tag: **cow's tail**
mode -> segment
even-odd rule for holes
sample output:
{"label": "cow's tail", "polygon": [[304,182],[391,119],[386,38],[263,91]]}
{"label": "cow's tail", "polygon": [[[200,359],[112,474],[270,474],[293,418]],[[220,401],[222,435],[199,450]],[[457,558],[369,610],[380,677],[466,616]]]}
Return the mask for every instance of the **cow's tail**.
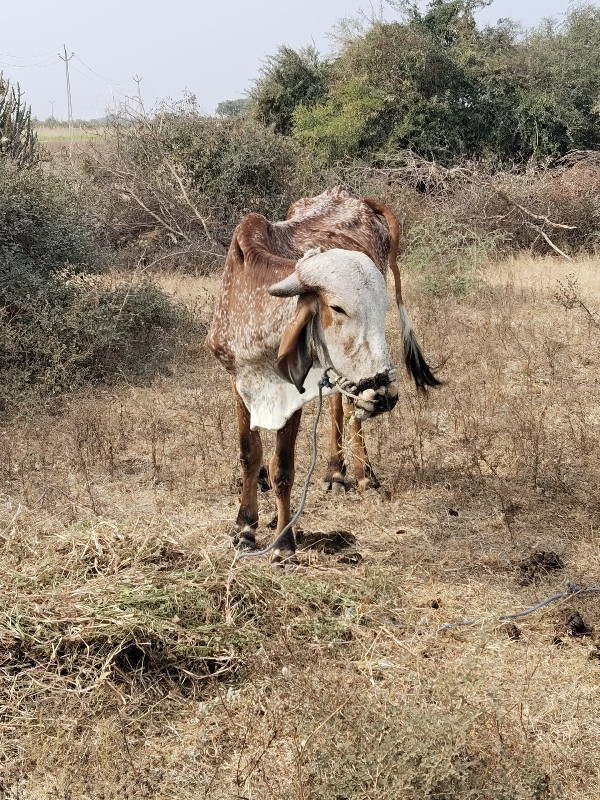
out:
{"label": "cow's tail", "polygon": [[417,389],[423,391],[430,387],[438,386],[442,384],[435,376],[425,359],[415,335],[410,317],[403,303],[401,285],[401,277],[397,262],[399,243],[399,225],[395,214],[389,207],[373,198],[364,198],[365,202],[377,213],[384,217],[389,228],[390,240],[388,264],[394,279],[395,297],[399,313],[405,364],[408,371],[414,379]]}

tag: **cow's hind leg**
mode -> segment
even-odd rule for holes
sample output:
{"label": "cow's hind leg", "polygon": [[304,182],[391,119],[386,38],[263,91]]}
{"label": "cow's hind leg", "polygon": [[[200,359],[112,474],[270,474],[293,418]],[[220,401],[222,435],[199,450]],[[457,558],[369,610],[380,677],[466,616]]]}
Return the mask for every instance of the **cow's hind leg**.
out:
{"label": "cow's hind leg", "polygon": [[258,526],[258,502],[257,497],[258,479],[262,461],[262,445],[259,432],[250,430],[250,414],[234,385],[234,392],[236,400],[236,411],[239,435],[240,459],[242,467],[242,490],[240,500],[240,505],[236,521],[231,531],[234,546],[243,547],[253,546],[255,542],[255,531]]}
{"label": "cow's hind leg", "polygon": [[323,482],[327,489],[338,491],[345,487],[346,466],[344,461],[343,448],[343,440],[344,418],[341,394],[337,393],[329,397],[329,401],[331,420],[331,425],[328,468]]}
{"label": "cow's hind leg", "polygon": [[[277,507],[277,536],[291,520],[290,498],[295,474],[295,445],[301,417],[301,410],[297,410],[281,430],[277,431],[276,449],[269,465],[269,472],[270,482],[275,492]],[[281,562],[292,558],[295,551],[295,540],[293,530],[290,529],[287,533],[274,552],[274,562]]]}
{"label": "cow's hind leg", "polygon": [[376,489],[380,488],[380,484],[375,475],[367,453],[365,439],[362,430],[362,422],[356,419],[353,413],[354,409],[354,403],[344,403],[344,417],[350,433],[350,443],[352,448],[354,472],[357,489],[361,492],[368,488],[372,488]]}

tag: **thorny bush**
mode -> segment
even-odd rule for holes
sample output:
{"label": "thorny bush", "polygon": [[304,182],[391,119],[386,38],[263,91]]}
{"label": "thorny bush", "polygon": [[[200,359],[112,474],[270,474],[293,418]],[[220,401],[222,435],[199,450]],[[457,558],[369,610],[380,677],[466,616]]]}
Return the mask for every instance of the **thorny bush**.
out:
{"label": "thorny bush", "polygon": [[126,249],[127,262],[147,264],[167,259],[170,267],[183,266],[196,272],[208,272],[221,264],[233,229],[243,215],[253,211],[276,219],[282,217],[297,194],[295,189],[298,152],[294,143],[247,117],[213,118],[200,114],[192,97],[183,103],[170,107],[165,106],[152,116],[124,114],[113,119],[108,126],[105,143],[86,158],[86,169],[99,189],[102,215],[107,224],[111,245]]}
{"label": "thorny bush", "polygon": [[32,390],[46,396],[90,382],[110,381],[125,371],[144,371],[161,360],[169,349],[169,340],[165,333],[174,330],[182,314],[165,294],[149,284],[134,285],[109,289],[94,281],[89,274],[104,269],[105,258],[99,234],[91,215],[82,205],[82,198],[61,181],[34,169],[23,171],[7,160],[0,165],[0,414],[14,407]]}

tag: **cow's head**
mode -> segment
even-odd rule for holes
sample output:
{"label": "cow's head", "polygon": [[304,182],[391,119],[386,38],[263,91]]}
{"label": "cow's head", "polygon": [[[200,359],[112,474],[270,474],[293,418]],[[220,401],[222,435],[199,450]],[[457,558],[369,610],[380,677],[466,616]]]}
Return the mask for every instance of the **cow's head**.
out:
{"label": "cow's head", "polygon": [[[314,362],[318,361],[323,368],[330,366],[357,386],[369,384],[369,380],[393,369],[385,337],[385,315],[387,304],[387,294],[384,278],[371,259],[361,252],[334,249],[323,252],[316,250],[310,251],[297,262],[294,272],[287,278],[269,288],[269,294],[280,297],[299,296],[294,316],[284,331],[279,350],[277,364],[280,374],[303,392],[303,383]],[[394,382],[359,391],[370,398],[368,405],[372,410],[362,417],[376,415],[392,408],[397,401],[397,389]]]}

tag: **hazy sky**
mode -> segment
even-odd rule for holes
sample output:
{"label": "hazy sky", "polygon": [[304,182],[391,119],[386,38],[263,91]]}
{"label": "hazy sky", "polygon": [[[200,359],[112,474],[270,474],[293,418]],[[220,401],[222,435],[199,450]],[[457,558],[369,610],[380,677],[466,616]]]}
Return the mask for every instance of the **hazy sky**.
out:
{"label": "hazy sky", "polygon": [[[93,3],[88,0],[20,0],[3,4],[0,34],[0,70],[12,80],[19,82],[35,114],[42,119],[50,115],[54,100],[54,116],[66,119],[65,64],[57,57],[63,43],[77,56],[70,61],[74,118],[101,117],[107,106],[137,92],[133,76],[142,76],[140,87],[145,106],[150,109],[160,98],[180,98],[185,89],[195,93],[203,110],[211,114],[220,100],[241,98],[258,74],[265,55],[274,53],[282,43],[296,48],[313,42],[324,55],[333,48],[328,34],[340,18],[354,16],[360,8],[370,11],[370,3],[359,0],[302,0],[293,3],[282,0],[170,0],[101,0]],[[531,26],[545,16],[565,14],[569,0],[497,0],[479,15],[481,22],[491,22],[505,16]],[[387,7],[386,18],[393,18],[394,13]]]}

